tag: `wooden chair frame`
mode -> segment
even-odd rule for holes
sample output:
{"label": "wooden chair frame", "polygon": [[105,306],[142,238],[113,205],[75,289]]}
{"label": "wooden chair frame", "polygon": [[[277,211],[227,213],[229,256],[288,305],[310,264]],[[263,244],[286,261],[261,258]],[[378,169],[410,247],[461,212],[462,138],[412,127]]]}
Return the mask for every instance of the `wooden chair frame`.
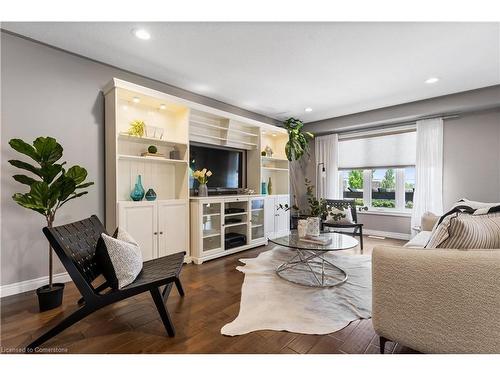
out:
{"label": "wooden chair frame", "polygon": [[[175,329],[165,304],[174,283],[180,295],[185,296],[179,276],[183,264],[185,252],[181,252],[145,262],[141,272],[133,283],[119,290],[110,290],[106,293],[100,293],[108,288],[107,282],[95,287],[91,284],[101,273],[99,267],[94,260],[95,247],[101,234],[106,232],[104,227],[97,217],[94,215],[87,219],[61,226],[51,228],[43,227],[43,232],[81,294],[83,298],[78,303],[82,306],[71,315],[65,318],[55,326],[29,344],[25,349],[30,352],[69,327],[96,311],[108,305],[145,292],[150,292],[167,333],[171,337],[175,336]],[[165,288],[160,292],[161,287]]]}

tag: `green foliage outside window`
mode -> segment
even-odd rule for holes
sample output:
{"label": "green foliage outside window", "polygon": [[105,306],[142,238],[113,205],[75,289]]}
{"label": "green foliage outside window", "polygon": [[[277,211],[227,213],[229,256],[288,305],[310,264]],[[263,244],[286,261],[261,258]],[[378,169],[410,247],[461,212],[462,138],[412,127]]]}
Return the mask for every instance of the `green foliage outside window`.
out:
{"label": "green foliage outside window", "polygon": [[384,189],[394,189],[395,187],[395,175],[394,170],[390,168],[386,170],[383,180],[382,179],[380,187]]}
{"label": "green foliage outside window", "polygon": [[349,172],[348,179],[348,183],[350,188],[353,189],[362,189],[363,187],[363,171],[361,170],[352,170]]}

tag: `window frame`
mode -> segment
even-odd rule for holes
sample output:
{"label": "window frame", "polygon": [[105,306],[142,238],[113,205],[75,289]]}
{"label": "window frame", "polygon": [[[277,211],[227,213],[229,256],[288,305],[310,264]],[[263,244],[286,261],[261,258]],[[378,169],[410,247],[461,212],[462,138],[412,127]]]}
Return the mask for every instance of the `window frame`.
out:
{"label": "window frame", "polygon": [[[409,167],[415,168],[414,164],[408,166],[388,167],[384,167],[367,169],[363,169],[363,207],[368,207],[368,211],[377,212],[392,212],[411,213],[413,208],[406,208],[406,191],[405,184],[406,180],[405,175],[405,169]],[[372,184],[373,176],[372,169],[394,169],[396,182],[395,187],[395,201],[396,207],[392,208],[384,207],[372,207]],[[338,171],[340,187],[339,191],[342,193],[342,199],[344,199],[343,180],[342,173],[347,170],[361,170],[358,168],[348,169],[344,168]]]}

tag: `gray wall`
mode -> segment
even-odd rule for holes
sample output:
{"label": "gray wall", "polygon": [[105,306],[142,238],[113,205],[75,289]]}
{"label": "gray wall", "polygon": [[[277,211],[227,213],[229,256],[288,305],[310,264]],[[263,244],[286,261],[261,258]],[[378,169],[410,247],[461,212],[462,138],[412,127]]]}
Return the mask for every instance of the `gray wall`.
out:
{"label": "gray wall", "polygon": [[[274,120],[201,96],[102,64],[2,32],[1,37],[1,159],[1,286],[48,275],[47,243],[41,231],[44,221],[41,215],[23,209],[12,201],[11,196],[16,192],[25,191],[24,187],[10,177],[17,172],[6,160],[19,157],[7,144],[10,138],[21,138],[29,141],[40,135],[56,137],[64,147],[64,158],[69,165],[79,164],[87,168],[90,180],[96,183],[87,196],[68,203],[58,214],[56,224],[78,220],[95,213],[104,220],[104,134],[103,97],[100,91],[105,84],[115,77],[143,85],[200,103],[269,123],[275,123]],[[57,262],[56,273],[63,271],[62,266]]]}
{"label": "gray wall", "polygon": [[[474,200],[496,202],[500,201],[500,85],[486,88],[370,111],[306,124],[306,129],[317,134],[374,126],[440,114],[455,113],[460,114],[458,118],[451,118],[444,121],[443,179],[443,202],[445,211],[457,200],[464,197]],[[366,229],[399,233],[410,233],[410,218],[378,215],[360,215],[360,221],[364,223]],[[315,164],[314,160],[306,166],[306,174],[315,175]],[[314,141],[310,145],[314,149]],[[303,189],[299,195],[305,194]],[[479,109],[471,112],[474,108]]]}
{"label": "gray wall", "polygon": [[443,188],[444,192],[443,201],[446,210],[457,200],[464,197],[469,199],[488,202],[500,202],[500,110],[496,110],[470,114],[456,119],[445,120],[444,131],[444,141]]}

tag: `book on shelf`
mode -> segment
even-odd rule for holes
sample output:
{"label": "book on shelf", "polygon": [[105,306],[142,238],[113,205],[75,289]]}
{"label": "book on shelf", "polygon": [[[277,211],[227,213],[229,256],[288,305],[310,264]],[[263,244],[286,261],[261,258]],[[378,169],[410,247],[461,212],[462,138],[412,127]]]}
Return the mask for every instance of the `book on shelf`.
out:
{"label": "book on shelf", "polygon": [[332,238],[324,236],[305,236],[307,237],[300,238],[300,241],[308,243],[311,243],[324,246],[328,245],[332,243]]}

